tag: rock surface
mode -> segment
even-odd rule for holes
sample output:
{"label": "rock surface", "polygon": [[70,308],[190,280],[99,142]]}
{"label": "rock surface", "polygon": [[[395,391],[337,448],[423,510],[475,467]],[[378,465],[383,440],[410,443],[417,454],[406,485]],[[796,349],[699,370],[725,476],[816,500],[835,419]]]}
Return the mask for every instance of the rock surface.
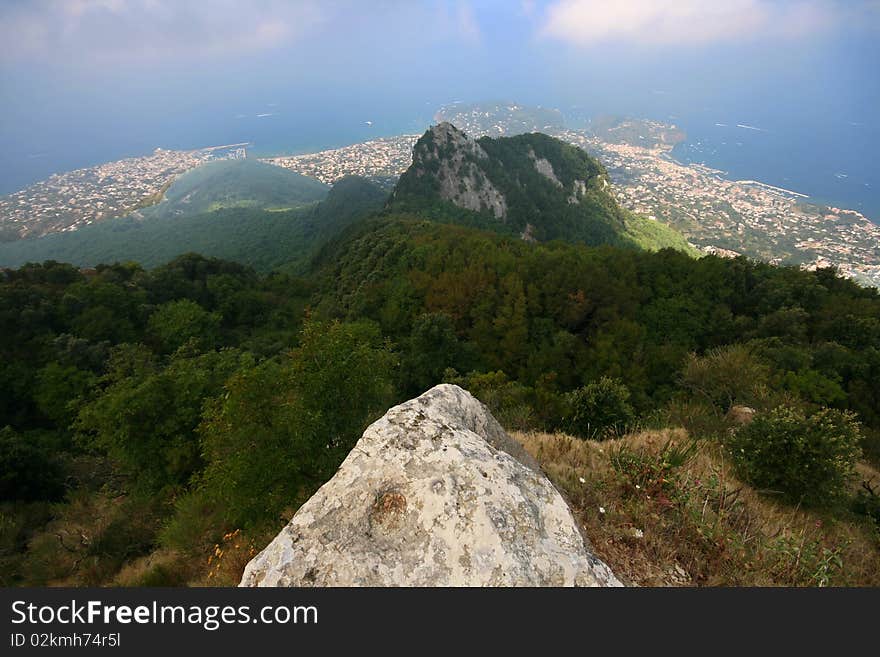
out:
{"label": "rock surface", "polygon": [[[431,160],[439,162],[439,169],[436,175],[438,180],[440,197],[462,208],[479,212],[488,210],[498,219],[504,219],[507,214],[507,203],[503,194],[497,190],[473,162],[488,159],[487,153],[475,140],[448,123],[441,123],[430,128],[432,138],[430,148],[423,144],[417,144],[413,154],[413,165],[417,172],[426,170]],[[441,157],[441,151],[449,155]]]}
{"label": "rock surface", "polygon": [[481,403],[458,386],[439,385],[417,398],[393,408],[368,428],[330,481],[302,506],[288,525],[245,569],[241,586],[621,586],[609,568],[590,553],[563,498],[520,444],[509,437]]}

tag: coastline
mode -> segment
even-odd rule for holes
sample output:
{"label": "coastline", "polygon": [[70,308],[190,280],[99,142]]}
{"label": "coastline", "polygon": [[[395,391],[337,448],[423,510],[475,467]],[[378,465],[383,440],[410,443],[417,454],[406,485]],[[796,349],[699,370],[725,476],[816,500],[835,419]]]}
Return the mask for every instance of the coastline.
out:
{"label": "coastline", "polygon": [[708,157],[699,162],[693,160],[684,152],[678,148],[690,142],[688,140],[668,150],[664,156],[679,166],[695,168],[704,173],[715,175],[728,182],[758,187],[769,193],[776,194],[783,198],[794,200],[821,208],[837,208],[858,214],[873,224],[880,226],[880,199],[868,202],[841,194],[829,194],[825,192],[816,192],[811,185],[802,182],[797,184],[798,191],[763,180],[758,176],[742,171],[735,173],[730,170],[723,170],[712,165]]}

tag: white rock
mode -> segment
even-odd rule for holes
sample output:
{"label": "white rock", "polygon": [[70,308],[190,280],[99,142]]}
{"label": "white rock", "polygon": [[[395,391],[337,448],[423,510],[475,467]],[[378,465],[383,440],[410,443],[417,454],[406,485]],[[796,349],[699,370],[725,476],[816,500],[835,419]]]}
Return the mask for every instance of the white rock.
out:
{"label": "white rock", "polygon": [[274,540],[246,566],[241,586],[621,586],[609,568],[588,550],[565,501],[520,444],[508,437],[484,406],[461,387],[440,384],[419,397],[395,407],[367,429],[334,476],[298,512]]}

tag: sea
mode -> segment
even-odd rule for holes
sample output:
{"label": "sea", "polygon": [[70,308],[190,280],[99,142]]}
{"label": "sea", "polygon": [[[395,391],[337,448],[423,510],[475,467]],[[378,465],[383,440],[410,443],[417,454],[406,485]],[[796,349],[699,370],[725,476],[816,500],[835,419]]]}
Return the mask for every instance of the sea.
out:
{"label": "sea", "polygon": [[[334,105],[320,108],[261,105],[235,111],[172,117],[134,129],[108,129],[66,137],[60,132],[44,143],[24,135],[0,151],[0,194],[10,193],[53,174],[152,152],[155,148],[190,149],[230,143],[250,142],[249,155],[260,156],[303,153],[343,146],[379,137],[422,133],[441,103],[433,100],[392,108]],[[806,195],[813,202],[856,210],[880,224],[880,168],[875,164],[880,147],[880,124],[841,115],[830,120],[733,109],[698,108],[672,113],[667,108],[640,106],[629,114],[674,124],[686,131],[688,139],[673,150],[673,157],[684,164],[699,163],[722,171],[731,180],[755,180]],[[570,112],[560,106],[569,124]],[[602,113],[602,107],[593,107],[594,114]]]}
{"label": "sea", "polygon": [[857,210],[876,223],[880,223],[880,168],[876,164],[880,133],[877,126],[866,122],[841,119],[823,128],[801,125],[796,121],[785,122],[755,118],[740,114],[705,113],[675,118],[688,135],[688,139],[674,148],[672,155],[678,161],[686,164],[699,163],[723,171],[725,178],[736,180],[755,180],[807,195],[811,202]]}
{"label": "sea", "polygon": [[157,148],[187,150],[227,144],[248,142],[248,156],[259,157],[286,154],[298,154],[339,147],[381,137],[421,133],[430,125],[436,105],[424,103],[396,110],[326,105],[276,106],[270,103],[227,112],[195,112],[188,116],[177,115],[153,120],[130,121],[122,118],[115,124],[93,125],[84,119],[75,131],[59,129],[48,135],[42,131],[23,129],[0,140],[0,194],[9,194],[55,174],[126,158],[148,155]]}

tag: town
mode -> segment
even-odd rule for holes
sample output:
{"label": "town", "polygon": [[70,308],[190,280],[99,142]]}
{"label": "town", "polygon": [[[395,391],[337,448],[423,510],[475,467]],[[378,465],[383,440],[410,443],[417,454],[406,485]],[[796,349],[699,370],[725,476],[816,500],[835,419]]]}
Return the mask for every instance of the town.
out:
{"label": "town", "polygon": [[[810,269],[834,265],[844,275],[865,284],[880,287],[880,227],[856,211],[812,204],[801,194],[753,181],[730,181],[721,172],[701,165],[683,165],[669,155],[674,144],[685,137],[674,126],[628,120],[621,131],[605,125],[602,130],[572,130],[547,125],[547,117],[541,115],[532,127],[517,106],[515,126],[469,107],[458,116],[447,110],[442,117],[457,120],[475,136],[540,129],[586,150],[604,164],[614,185],[618,203],[632,212],[672,225],[704,253],[728,257],[743,255],[777,264],[788,264]],[[85,224],[123,215],[161,200],[165,190],[179,174],[217,157],[245,157],[247,143],[188,151],[157,150],[152,154],[61,174],[0,199],[0,239],[41,236],[53,232],[75,230]],[[418,134],[382,138],[310,154],[270,157],[262,160],[330,184],[347,175],[361,176],[390,187],[411,162],[411,153]],[[647,134],[648,139],[621,138],[622,133]]]}
{"label": "town", "polygon": [[11,241],[16,239],[38,237],[51,233],[75,230],[84,225],[128,214],[137,209],[155,204],[161,200],[166,189],[177,176],[212,159],[245,158],[247,144],[241,143],[187,151],[156,149],[151,155],[125,159],[54,175],[7,196],[0,196],[0,241]]}
{"label": "town", "polygon": [[292,170],[298,173],[315,178],[325,183],[330,184],[347,175],[356,175],[382,183],[392,182],[402,174],[410,164],[412,159],[412,148],[421,135],[405,135],[394,137],[380,138],[340,148],[302,155],[264,158],[263,161]]}
{"label": "town", "polygon": [[857,211],[808,203],[803,194],[752,181],[731,181],[722,177],[722,172],[700,165],[682,165],[669,156],[670,146],[660,145],[650,148],[625,144],[609,144],[583,132],[566,131],[556,135],[587,150],[605,165],[613,182],[618,202],[627,209],[673,226],[703,252],[732,257],[740,254],[777,264],[797,265],[809,269],[834,265],[846,276],[865,284],[880,287],[880,227]]}

